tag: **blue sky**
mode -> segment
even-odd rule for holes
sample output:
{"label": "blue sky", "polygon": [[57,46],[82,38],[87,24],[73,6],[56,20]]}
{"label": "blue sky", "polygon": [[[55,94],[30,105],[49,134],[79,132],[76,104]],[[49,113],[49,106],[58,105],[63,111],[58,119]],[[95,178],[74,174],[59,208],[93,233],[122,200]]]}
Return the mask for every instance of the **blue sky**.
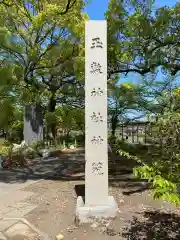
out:
{"label": "blue sky", "polygon": [[[91,20],[103,20],[104,18],[104,14],[107,10],[108,8],[108,4],[109,0],[90,0],[93,2],[87,6],[85,10],[88,14]],[[155,7],[158,7],[166,5],[171,6],[175,5],[178,1],[174,0],[156,0],[155,5]]]}

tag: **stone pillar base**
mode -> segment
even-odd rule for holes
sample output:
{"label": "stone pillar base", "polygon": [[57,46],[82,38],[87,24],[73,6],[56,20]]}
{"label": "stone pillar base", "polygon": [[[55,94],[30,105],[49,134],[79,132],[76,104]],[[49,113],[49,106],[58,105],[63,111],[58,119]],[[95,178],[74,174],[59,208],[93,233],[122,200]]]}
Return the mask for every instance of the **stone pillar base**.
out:
{"label": "stone pillar base", "polygon": [[92,206],[94,207],[85,206],[83,199],[80,195],[77,199],[76,212],[76,222],[79,224],[85,223],[89,223],[93,222],[93,219],[96,218],[105,218],[103,219],[115,218],[118,211],[118,207],[116,202],[113,196],[109,196],[108,199],[108,204],[104,206]]}

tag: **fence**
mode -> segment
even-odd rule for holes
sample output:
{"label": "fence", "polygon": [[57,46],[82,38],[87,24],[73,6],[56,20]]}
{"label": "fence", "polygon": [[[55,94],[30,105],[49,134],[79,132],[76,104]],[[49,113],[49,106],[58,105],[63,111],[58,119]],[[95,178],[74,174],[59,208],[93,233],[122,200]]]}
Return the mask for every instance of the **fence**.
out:
{"label": "fence", "polygon": [[[124,125],[126,124],[121,124],[116,130],[115,135],[118,139],[126,141],[130,143],[143,143],[141,144],[153,142],[156,140],[153,136],[154,135],[153,133],[154,129],[153,128],[153,124],[149,122],[135,122]],[[111,130],[109,128],[109,134],[111,134]]]}

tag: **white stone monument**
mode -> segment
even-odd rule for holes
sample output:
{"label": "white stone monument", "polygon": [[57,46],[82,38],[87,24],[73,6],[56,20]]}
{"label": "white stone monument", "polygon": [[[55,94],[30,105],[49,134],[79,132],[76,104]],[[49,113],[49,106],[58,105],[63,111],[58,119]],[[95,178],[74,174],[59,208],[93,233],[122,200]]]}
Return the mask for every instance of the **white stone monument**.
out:
{"label": "white stone monument", "polygon": [[104,218],[115,217],[117,212],[117,205],[113,197],[108,195],[108,148],[107,113],[107,21],[93,21],[91,20],[86,22],[85,31],[85,121],[86,125],[85,152],[86,167],[85,172],[85,204],[81,196],[77,198],[76,217],[81,223],[91,221],[92,217],[102,217]]}

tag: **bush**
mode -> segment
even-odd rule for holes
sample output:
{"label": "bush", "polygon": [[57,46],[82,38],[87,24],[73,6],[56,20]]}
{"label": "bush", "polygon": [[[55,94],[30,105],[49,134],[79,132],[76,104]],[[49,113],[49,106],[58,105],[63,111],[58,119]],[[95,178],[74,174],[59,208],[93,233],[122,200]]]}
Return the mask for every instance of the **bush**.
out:
{"label": "bush", "polygon": [[83,134],[79,135],[77,135],[76,138],[77,143],[84,146],[85,142],[85,135]]}
{"label": "bush", "polygon": [[111,135],[108,140],[108,142],[111,146],[117,143],[117,138],[118,137],[114,136]]}
{"label": "bush", "polygon": [[174,96],[176,101],[174,105],[176,109],[167,110],[155,123],[156,130],[154,134],[155,139],[159,139],[159,145],[155,144],[148,147],[148,154],[151,158],[151,161],[147,162],[141,157],[137,155],[139,154],[133,155],[132,148],[123,150],[122,149],[124,145],[121,145],[119,152],[122,155],[135,160],[141,164],[141,166],[134,168],[134,172],[135,176],[145,179],[152,183],[152,187],[154,198],[161,198],[167,200],[176,205],[180,205],[180,149],[180,113],[178,112],[180,108],[176,106],[178,105],[180,98],[179,96]]}
{"label": "bush", "polygon": [[44,147],[44,141],[37,141],[33,143],[31,147],[33,148],[31,149],[35,149],[33,150],[38,151]]}
{"label": "bush", "polygon": [[16,121],[9,127],[8,131],[7,138],[9,142],[14,143],[12,142],[21,143],[23,139],[23,122],[21,121]]}

